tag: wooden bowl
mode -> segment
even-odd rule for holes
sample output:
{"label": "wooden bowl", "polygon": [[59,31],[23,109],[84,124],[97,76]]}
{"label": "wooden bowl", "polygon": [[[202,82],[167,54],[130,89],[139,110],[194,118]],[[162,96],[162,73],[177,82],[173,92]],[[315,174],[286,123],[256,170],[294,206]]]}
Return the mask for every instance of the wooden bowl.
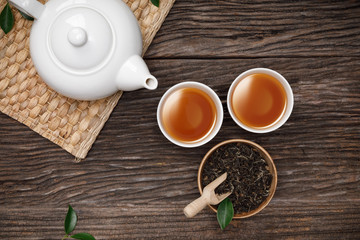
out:
{"label": "wooden bowl", "polygon": [[[259,212],[267,206],[271,200],[275,192],[277,184],[277,173],[276,168],[272,159],[268,152],[259,145],[253,142],[247,140],[241,139],[231,139],[233,140],[228,140],[220,143],[215,146],[209,150],[202,160],[199,168],[198,175],[198,187],[201,195],[203,187],[201,184],[202,176],[202,172],[205,164],[210,155],[219,147],[231,143],[243,143],[257,149],[260,154],[268,164],[270,173],[272,174],[272,182],[270,188],[270,193],[264,202],[262,202],[260,206],[252,211],[234,215],[234,219],[237,219],[249,217]],[[208,206],[215,212],[217,212],[216,208],[211,205]]]}

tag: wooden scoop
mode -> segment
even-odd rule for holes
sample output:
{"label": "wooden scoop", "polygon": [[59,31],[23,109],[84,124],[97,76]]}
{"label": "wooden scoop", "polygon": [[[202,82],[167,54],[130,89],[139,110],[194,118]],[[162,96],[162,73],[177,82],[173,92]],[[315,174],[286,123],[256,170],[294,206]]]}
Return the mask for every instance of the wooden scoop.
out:
{"label": "wooden scoop", "polygon": [[207,204],[215,205],[219,204],[221,202],[233,192],[229,192],[221,195],[215,194],[215,188],[219,186],[222,182],[226,180],[227,176],[226,172],[206,186],[203,190],[201,197],[200,197],[189,204],[184,208],[184,214],[189,218],[193,217],[204,208]]}

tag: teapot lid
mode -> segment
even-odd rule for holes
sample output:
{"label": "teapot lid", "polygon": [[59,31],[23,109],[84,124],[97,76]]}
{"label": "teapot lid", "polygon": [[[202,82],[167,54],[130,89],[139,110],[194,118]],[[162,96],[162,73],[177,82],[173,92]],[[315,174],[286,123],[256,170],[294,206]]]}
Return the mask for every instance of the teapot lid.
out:
{"label": "teapot lid", "polygon": [[47,31],[48,47],[52,60],[61,68],[65,71],[75,74],[88,74],[102,68],[111,58],[115,48],[114,32],[111,25],[105,16],[98,11],[90,7],[82,6],[69,8],[61,12],[52,23]]}
{"label": "teapot lid", "polygon": [[30,36],[30,53],[35,67],[40,76],[50,87],[66,96],[78,99],[96,99],[108,96],[116,92],[118,88],[115,80],[120,69],[127,59],[135,55],[141,56],[142,50],[142,37],[138,23],[133,13],[122,0],[49,0],[45,6],[34,0],[10,0],[13,1],[39,3],[36,7],[28,9],[28,13],[35,17]]}

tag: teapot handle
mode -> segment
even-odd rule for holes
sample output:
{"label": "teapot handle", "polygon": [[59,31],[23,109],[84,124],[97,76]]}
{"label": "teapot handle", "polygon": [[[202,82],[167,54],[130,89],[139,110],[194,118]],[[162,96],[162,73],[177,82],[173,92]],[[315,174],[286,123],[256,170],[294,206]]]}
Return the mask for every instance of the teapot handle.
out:
{"label": "teapot handle", "polygon": [[36,19],[38,19],[41,15],[42,13],[45,9],[45,5],[44,5],[36,0],[9,0],[9,2],[13,5],[19,10],[32,17]]}

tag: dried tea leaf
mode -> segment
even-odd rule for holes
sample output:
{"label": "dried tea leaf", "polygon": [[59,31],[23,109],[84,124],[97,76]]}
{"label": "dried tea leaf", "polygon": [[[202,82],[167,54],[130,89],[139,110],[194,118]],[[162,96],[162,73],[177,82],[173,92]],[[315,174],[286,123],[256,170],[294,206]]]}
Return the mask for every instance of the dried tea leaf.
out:
{"label": "dried tea leaf", "polygon": [[235,213],[239,214],[244,212],[248,212],[257,208],[260,204],[266,200],[270,193],[270,188],[272,180],[272,176],[269,170],[269,167],[265,160],[256,149],[246,144],[240,143],[230,143],[220,147],[210,155],[203,169],[202,176],[202,185],[205,186],[214,180],[226,171],[228,175],[227,179],[219,186],[214,190],[218,194],[222,194],[230,191],[234,192],[229,198],[233,204]]}

